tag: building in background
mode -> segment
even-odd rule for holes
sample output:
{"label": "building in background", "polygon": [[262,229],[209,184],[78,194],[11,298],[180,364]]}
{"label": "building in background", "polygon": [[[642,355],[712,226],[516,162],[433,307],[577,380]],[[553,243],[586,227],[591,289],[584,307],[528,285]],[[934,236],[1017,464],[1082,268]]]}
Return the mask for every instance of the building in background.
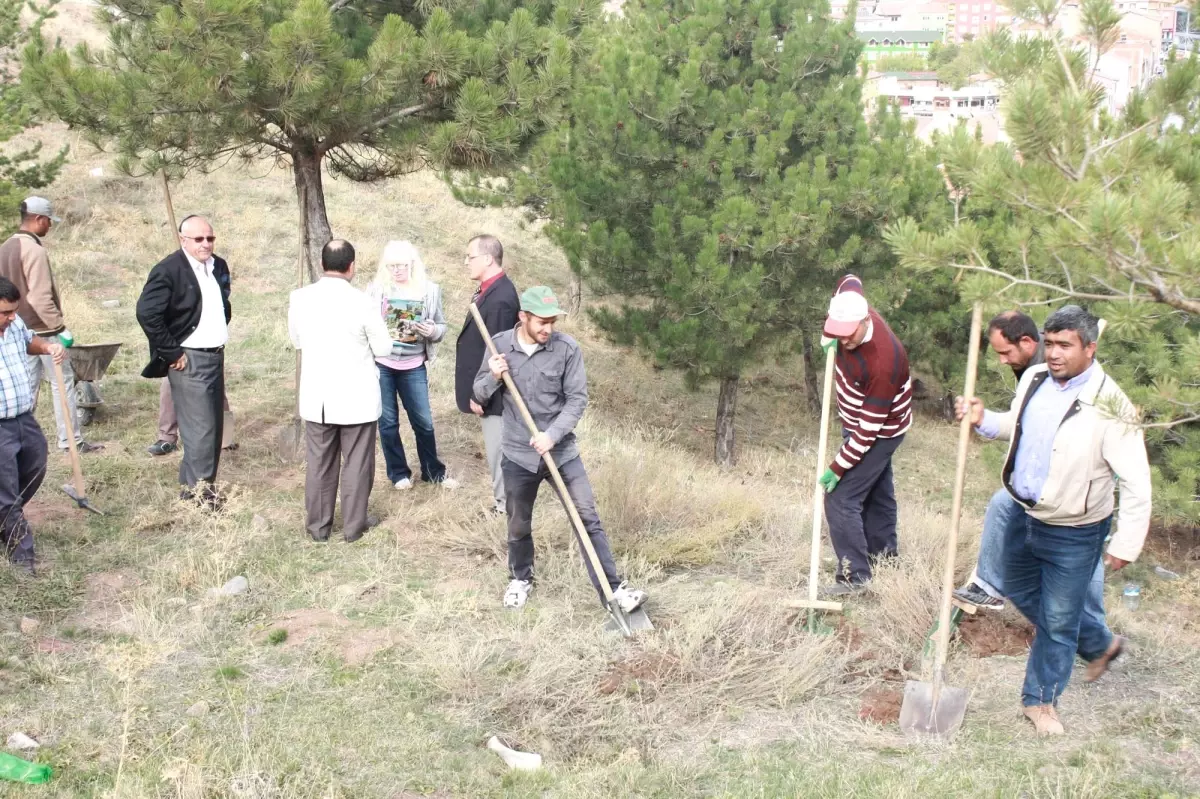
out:
{"label": "building in background", "polygon": [[864,45],[862,57],[870,64],[885,56],[916,54],[926,56],[932,42],[943,42],[943,31],[937,30],[860,30],[856,33]]}
{"label": "building in background", "polygon": [[1006,6],[998,0],[951,0],[948,5],[947,18],[947,30],[950,41],[957,43],[978,39],[993,31],[998,27],[1007,27],[1013,19]]}

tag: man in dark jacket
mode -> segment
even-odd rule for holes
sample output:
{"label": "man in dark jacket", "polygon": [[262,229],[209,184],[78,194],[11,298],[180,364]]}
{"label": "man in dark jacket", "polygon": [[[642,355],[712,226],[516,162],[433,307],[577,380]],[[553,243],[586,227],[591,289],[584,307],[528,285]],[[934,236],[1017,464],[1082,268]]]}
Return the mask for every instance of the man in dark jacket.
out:
{"label": "man in dark jacket", "polygon": [[[473,384],[481,365],[487,358],[487,348],[472,316],[468,313],[456,343],[455,391],[459,411],[480,416],[487,459],[492,480],[495,514],[505,514],[505,491],[501,463],[501,449],[503,404],[499,392],[482,406],[473,398]],[[487,328],[493,336],[516,327],[520,308],[517,291],[503,269],[503,246],[494,236],[479,235],[469,241],[464,263],[467,268],[469,278],[480,284],[472,299],[477,306]]]}
{"label": "man in dark jacket", "polygon": [[213,255],[215,236],[209,222],[201,216],[187,216],[179,226],[181,249],[163,259],[152,269],[137,304],[137,317],[150,345],[150,362],[141,374],[149,378],[169,378],[184,452],[179,472],[183,498],[196,498],[198,484],[205,483],[198,496],[214,509],[220,504],[212,486],[216,478],[222,442],[224,382],[223,360],[231,311],[229,299],[231,283],[227,262]]}

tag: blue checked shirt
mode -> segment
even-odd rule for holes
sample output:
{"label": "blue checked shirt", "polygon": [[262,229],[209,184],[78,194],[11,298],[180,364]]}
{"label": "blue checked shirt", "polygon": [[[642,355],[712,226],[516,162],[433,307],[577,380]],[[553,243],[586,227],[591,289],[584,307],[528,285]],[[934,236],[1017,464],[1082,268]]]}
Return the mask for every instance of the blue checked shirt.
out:
{"label": "blue checked shirt", "polygon": [[0,336],[0,418],[14,418],[24,413],[32,411],[34,404],[32,385],[26,359],[28,347],[33,338],[33,334],[19,317],[15,317],[7,328]]}

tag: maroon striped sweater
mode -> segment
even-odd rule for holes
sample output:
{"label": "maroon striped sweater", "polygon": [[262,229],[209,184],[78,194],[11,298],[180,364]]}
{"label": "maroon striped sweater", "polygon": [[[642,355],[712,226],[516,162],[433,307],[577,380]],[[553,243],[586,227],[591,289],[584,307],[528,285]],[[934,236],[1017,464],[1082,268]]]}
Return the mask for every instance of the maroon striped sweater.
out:
{"label": "maroon striped sweater", "polygon": [[[829,466],[840,477],[856,465],[879,437],[894,438],[904,434],[912,424],[912,389],[906,350],[880,315],[872,307],[869,311],[870,327],[865,341],[853,350],[847,350],[839,344],[835,361],[835,382],[838,412],[849,435]],[[839,281],[835,294],[847,291],[863,294],[862,281],[854,275],[847,275]]]}

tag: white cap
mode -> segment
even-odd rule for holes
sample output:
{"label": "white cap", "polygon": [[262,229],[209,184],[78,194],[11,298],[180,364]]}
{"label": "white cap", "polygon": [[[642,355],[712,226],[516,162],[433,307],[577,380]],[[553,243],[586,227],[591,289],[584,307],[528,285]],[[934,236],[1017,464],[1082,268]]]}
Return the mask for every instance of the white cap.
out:
{"label": "white cap", "polygon": [[50,201],[44,198],[37,196],[32,196],[25,199],[23,203],[24,213],[48,217],[53,222],[57,223],[61,221],[58,217],[54,215]]}
{"label": "white cap", "polygon": [[834,296],[831,300],[827,317],[824,327],[824,334],[831,337],[844,337],[852,335],[862,321],[869,316],[869,306],[864,296],[856,292],[844,291]]}

